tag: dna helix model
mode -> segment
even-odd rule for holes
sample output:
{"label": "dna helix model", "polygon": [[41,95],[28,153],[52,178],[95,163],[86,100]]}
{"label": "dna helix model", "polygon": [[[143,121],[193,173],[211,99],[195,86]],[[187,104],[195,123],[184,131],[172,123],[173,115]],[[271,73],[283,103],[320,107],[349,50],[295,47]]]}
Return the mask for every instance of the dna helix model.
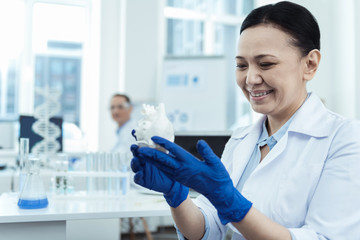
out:
{"label": "dna helix model", "polygon": [[47,158],[51,155],[55,154],[60,148],[60,145],[56,139],[61,136],[61,130],[58,126],[51,122],[50,123],[50,118],[55,116],[61,110],[60,101],[61,91],[57,89],[52,89],[46,86],[42,88],[39,87],[35,88],[35,93],[43,97],[44,101],[41,105],[37,106],[34,111],[34,116],[36,120],[32,126],[32,130],[43,138],[42,140],[36,143],[32,149],[32,154],[43,154]]}

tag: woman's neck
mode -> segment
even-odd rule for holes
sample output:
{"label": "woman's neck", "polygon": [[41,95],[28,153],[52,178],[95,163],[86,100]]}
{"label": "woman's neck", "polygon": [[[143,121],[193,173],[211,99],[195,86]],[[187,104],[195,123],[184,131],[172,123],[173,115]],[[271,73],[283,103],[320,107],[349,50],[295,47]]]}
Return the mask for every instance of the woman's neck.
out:
{"label": "woman's neck", "polygon": [[266,126],[269,136],[271,136],[279,130],[293,115],[303,104],[306,101],[307,97],[307,92],[306,95],[299,101],[299,104],[295,105],[283,114],[274,116],[268,115],[267,118]]}

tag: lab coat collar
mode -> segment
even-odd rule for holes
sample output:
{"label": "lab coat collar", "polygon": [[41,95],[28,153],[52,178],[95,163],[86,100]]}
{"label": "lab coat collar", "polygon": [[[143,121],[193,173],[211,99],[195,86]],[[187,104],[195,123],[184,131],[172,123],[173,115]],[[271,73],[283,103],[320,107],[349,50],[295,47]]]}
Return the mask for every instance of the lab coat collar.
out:
{"label": "lab coat collar", "polygon": [[[266,117],[264,114],[263,116],[261,116],[259,120],[258,120],[252,125],[242,128],[240,128],[234,131],[231,137],[235,139],[242,139],[246,137],[249,133],[258,137],[260,136],[262,128],[263,122],[265,121]],[[256,140],[258,140],[257,138]]]}
{"label": "lab coat collar", "polygon": [[308,98],[295,114],[294,118],[292,122],[289,127],[288,132],[294,132],[303,134],[318,138],[323,137],[328,137],[331,133],[332,129],[323,121],[326,119],[325,115],[328,114],[328,111],[323,104],[318,96],[313,93],[310,93]]}
{"label": "lab coat collar", "polygon": [[[323,104],[318,96],[313,93],[309,93],[309,96],[302,106],[298,109],[294,116],[294,118],[289,127],[288,132],[295,132],[315,137],[327,137],[331,133],[331,129],[325,124],[318,124],[325,119],[325,115],[328,111]],[[246,137],[250,133],[256,136],[260,136],[262,125],[266,118],[264,114],[257,122],[251,126],[246,127],[238,129],[232,134],[232,138],[237,139],[242,139]]]}

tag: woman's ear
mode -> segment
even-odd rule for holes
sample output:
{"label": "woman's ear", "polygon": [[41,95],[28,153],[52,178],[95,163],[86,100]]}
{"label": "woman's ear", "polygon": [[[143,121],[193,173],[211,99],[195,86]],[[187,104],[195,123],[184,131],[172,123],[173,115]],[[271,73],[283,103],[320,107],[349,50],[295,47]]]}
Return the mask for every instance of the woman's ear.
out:
{"label": "woman's ear", "polygon": [[304,76],[304,80],[308,81],[312,79],[314,76],[318,68],[320,62],[321,56],[321,54],[319,50],[315,49],[311,51],[310,51],[306,57],[305,58],[305,63]]}

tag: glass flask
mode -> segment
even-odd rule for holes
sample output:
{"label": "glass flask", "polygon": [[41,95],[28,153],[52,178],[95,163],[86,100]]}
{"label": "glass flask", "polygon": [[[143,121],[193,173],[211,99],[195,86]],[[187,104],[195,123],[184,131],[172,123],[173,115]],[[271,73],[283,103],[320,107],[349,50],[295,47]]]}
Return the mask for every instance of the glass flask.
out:
{"label": "glass flask", "polygon": [[33,158],[29,158],[28,162],[26,179],[19,199],[18,204],[19,208],[24,209],[33,209],[44,208],[48,206],[48,200],[44,188],[42,180],[39,173],[40,169],[40,162],[39,158]]}

